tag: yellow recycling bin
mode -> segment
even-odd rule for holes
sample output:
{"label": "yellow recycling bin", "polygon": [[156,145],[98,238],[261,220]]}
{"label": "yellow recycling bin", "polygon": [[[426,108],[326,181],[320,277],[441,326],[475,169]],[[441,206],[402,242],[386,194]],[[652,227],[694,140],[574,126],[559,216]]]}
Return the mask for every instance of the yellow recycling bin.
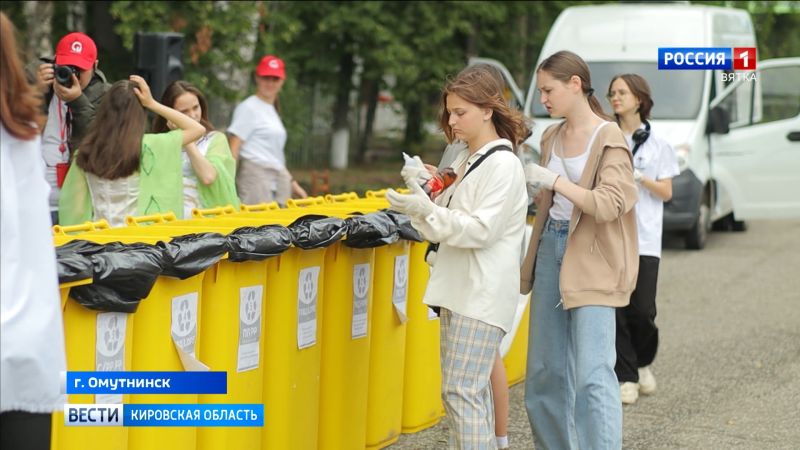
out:
{"label": "yellow recycling bin", "polygon": [[[441,370],[439,346],[440,342],[440,330],[438,317],[422,301],[429,277],[429,269],[424,257],[427,247],[427,242],[418,243],[410,243],[408,298],[408,316],[405,356],[405,372],[403,380],[402,419],[402,433],[413,433],[435,425],[445,413],[441,399]],[[349,193],[325,197],[336,207],[343,210],[355,210],[366,213],[389,206],[385,198],[378,197],[382,192],[361,200],[353,193]]]}
{"label": "yellow recycling bin", "polygon": [[[372,319],[370,331],[370,346],[369,379],[367,403],[366,449],[382,448],[398,441],[402,428],[403,392],[406,336],[409,266],[409,241],[402,240],[392,244],[375,248],[375,263]],[[289,208],[305,204],[313,207],[299,208],[311,212],[315,211],[372,212],[385,207],[379,200],[370,202],[347,202],[336,209],[329,206],[317,208],[318,204],[314,202],[286,202]]]}
{"label": "yellow recycling bin", "polygon": [[[184,280],[180,280],[160,275],[148,296],[142,300],[135,314],[136,320],[132,324],[132,356],[129,371],[186,371],[182,358],[189,368],[197,361],[196,356],[199,351],[198,333],[201,328],[201,293],[204,272]],[[196,446],[196,427],[132,427],[128,430],[128,448],[146,450],[157,448],[167,448],[179,450],[194,450]],[[156,235],[142,235],[142,229],[128,227],[90,232],[70,237],[99,242],[121,241],[125,243],[143,242],[152,244],[169,238],[170,234]],[[129,402],[135,404],[161,403],[166,404],[196,404],[198,399],[197,394],[130,394]]]}
{"label": "yellow recycling bin", "polygon": [[[199,334],[200,358],[212,371],[227,371],[227,394],[200,394],[197,401],[202,404],[226,403],[239,404],[262,403],[263,367],[262,343],[263,339],[263,316],[267,269],[267,260],[234,262],[224,258],[215,265],[206,270],[202,285],[203,299],[200,315],[205,319]],[[261,448],[262,427],[198,427],[197,432],[197,450]],[[169,222],[138,228],[131,232],[174,235],[205,232],[228,234],[244,224],[201,219]]]}
{"label": "yellow recycling bin", "polygon": [[[91,279],[66,284],[61,285],[67,371],[86,371],[129,370],[131,366],[133,326],[133,314],[96,311],[84,307],[68,297],[70,287],[90,283]],[[120,427],[68,427],[64,425],[64,411],[53,413],[51,448],[57,450],[85,449],[90,450],[124,450],[128,448],[128,428]],[[83,404],[98,403],[129,403],[129,395],[79,394],[71,394],[67,396],[67,403]],[[57,236],[55,240],[57,247],[72,239],[67,236]]]}
{"label": "yellow recycling bin", "polygon": [[266,297],[264,317],[264,394],[265,414],[262,446],[263,450],[282,449],[316,449],[318,444],[319,398],[322,329],[318,326],[323,320],[324,291],[323,270],[325,249],[304,250],[293,247],[281,255],[268,260]]}
{"label": "yellow recycling bin", "polygon": [[383,448],[397,441],[402,428],[403,392],[405,353],[407,302],[409,242],[402,239],[396,243],[376,248],[372,321],[370,332],[370,354],[366,441],[366,448],[371,449]]}
{"label": "yellow recycling bin", "polygon": [[[265,292],[263,350],[264,360],[263,400],[265,407],[264,424],[261,449],[317,449],[318,443],[320,372],[322,337],[322,327],[324,312],[324,276],[325,248],[305,250],[293,247],[282,254],[267,260],[267,284]],[[224,216],[214,219],[205,219],[205,224],[218,223],[235,223],[253,226],[272,223],[286,226],[302,215],[310,214],[305,210],[277,210],[257,213],[238,213],[230,217]]]}
{"label": "yellow recycling bin", "polygon": [[[503,360],[506,369],[508,384],[511,386],[525,380],[526,373],[527,353],[529,337],[529,318],[530,312],[531,294],[527,294],[526,305],[521,319],[517,326],[516,331],[510,346]],[[526,220],[527,224],[525,234],[524,248],[527,249],[535,220],[535,216],[527,216]]]}
{"label": "yellow recycling bin", "polygon": [[[321,375],[320,398],[319,449],[365,449],[367,414],[367,394],[370,354],[370,336],[375,248],[350,248],[340,241],[327,249],[325,267],[325,294]],[[348,216],[346,210],[316,203],[313,207],[306,208],[307,213],[311,213],[343,218]]]}
{"label": "yellow recycling bin", "polygon": [[402,426],[403,433],[414,433],[437,424],[445,413],[441,398],[440,322],[438,316],[426,305],[422,302],[429,278],[429,268],[424,258],[428,242],[412,242],[410,253],[410,262],[408,310],[409,321],[407,327]]}
{"label": "yellow recycling bin", "polygon": [[350,248],[339,242],[327,249],[325,264],[325,298],[322,327],[323,339],[321,367],[319,439],[319,449],[361,449],[365,448],[367,412],[367,391],[369,371],[370,344],[369,333],[372,303],[374,263],[374,250]]}
{"label": "yellow recycling bin", "polygon": [[522,317],[511,345],[503,360],[506,369],[506,373],[509,387],[525,380],[529,329],[530,300],[529,300]]}

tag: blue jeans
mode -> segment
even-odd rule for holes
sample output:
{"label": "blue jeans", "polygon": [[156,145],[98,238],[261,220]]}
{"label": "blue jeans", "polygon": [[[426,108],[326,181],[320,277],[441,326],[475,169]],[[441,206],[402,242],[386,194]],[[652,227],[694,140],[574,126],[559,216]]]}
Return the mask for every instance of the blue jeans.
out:
{"label": "blue jeans", "polygon": [[534,281],[527,364],[525,402],[537,449],[553,450],[568,449],[622,449],[622,412],[619,386],[614,370],[616,357],[615,342],[615,308],[600,306],[587,306],[565,310],[560,302],[559,276],[568,234],[568,221],[548,220],[538,248]]}

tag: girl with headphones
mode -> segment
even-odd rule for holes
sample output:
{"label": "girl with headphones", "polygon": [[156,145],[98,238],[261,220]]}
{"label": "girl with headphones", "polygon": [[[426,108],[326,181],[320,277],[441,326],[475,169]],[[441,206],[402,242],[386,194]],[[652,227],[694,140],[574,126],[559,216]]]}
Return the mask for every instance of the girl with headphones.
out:
{"label": "girl with headphones", "polygon": [[650,367],[656,355],[658,343],[658,329],[655,324],[656,310],[655,300],[662,239],[663,217],[663,203],[672,198],[672,178],[680,174],[675,153],[668,142],[652,134],[648,120],[653,104],[649,85],[643,77],[635,74],[615,75],[610,84],[607,95],[617,121],[633,153],[634,177],[639,189],[639,200],[635,207],[637,220],[639,251],[639,270],[636,285],[628,306],[616,309],[617,326],[616,341],[617,359],[615,369],[620,385],[621,400],[623,404],[634,404],[640,394],[652,394],[656,388],[656,382]]}

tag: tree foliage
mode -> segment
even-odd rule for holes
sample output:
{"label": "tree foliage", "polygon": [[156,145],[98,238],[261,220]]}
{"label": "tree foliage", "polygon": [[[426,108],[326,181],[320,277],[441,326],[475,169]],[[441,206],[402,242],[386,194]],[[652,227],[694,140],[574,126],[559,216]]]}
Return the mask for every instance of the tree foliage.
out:
{"label": "tree foliage", "polygon": [[[281,114],[289,131],[290,147],[325,147],[328,143],[311,139],[316,123],[329,123],[335,127],[359,125],[357,146],[363,149],[370,134],[360,115],[362,107],[374,112],[379,90],[389,88],[406,113],[406,144],[411,145],[424,138],[423,123],[434,120],[439,110],[439,93],[447,77],[456,74],[472,55],[503,60],[520,86],[528,82],[547,33],[560,12],[576,2],[558,0],[549,2],[471,1],[430,2],[426,1],[304,1],[131,1],[87,3],[87,32],[98,30],[99,8],[110,10],[114,30],[126,52],[131,52],[136,32],[172,31],[184,33],[184,76],[218,102],[233,104],[251,92],[250,76],[259,57],[270,52],[284,58],[289,76],[281,96]],[[800,55],[800,15],[795,2],[735,1],[726,0],[701,3],[747,9],[751,13],[759,42],[759,59]],[[37,24],[24,23],[23,2],[3,2],[2,8],[28,36],[36,36]],[[54,3],[52,25],[53,42],[67,30],[62,14],[70,5]],[[101,55],[101,61],[117,61],[110,55]],[[114,48],[99,43],[100,48]]]}

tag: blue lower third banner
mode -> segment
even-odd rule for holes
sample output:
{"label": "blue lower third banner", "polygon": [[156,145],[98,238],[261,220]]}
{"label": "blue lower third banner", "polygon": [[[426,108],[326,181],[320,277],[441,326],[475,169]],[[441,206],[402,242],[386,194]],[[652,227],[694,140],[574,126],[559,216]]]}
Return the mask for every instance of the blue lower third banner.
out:
{"label": "blue lower third banner", "polygon": [[160,427],[261,427],[264,423],[264,404],[66,404],[64,408],[65,426],[93,426]]}
{"label": "blue lower third banner", "polygon": [[227,373],[223,371],[188,372],[128,371],[91,372],[86,371],[71,371],[66,373],[66,394],[223,394],[227,393]]}

